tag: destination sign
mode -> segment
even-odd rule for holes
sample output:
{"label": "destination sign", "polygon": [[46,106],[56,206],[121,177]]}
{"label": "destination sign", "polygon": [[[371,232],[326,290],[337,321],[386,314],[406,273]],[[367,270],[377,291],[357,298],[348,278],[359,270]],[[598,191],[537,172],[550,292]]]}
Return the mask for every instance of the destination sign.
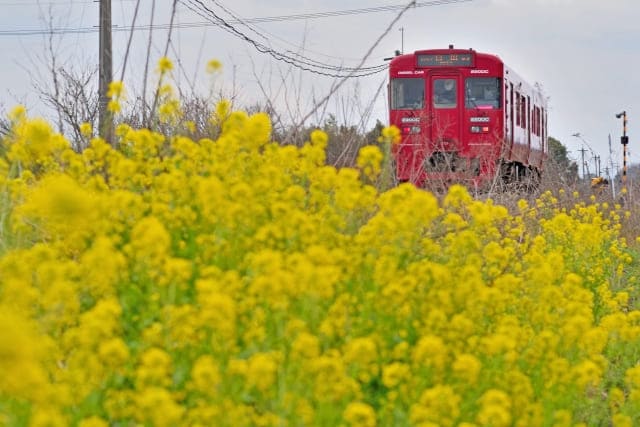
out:
{"label": "destination sign", "polygon": [[417,54],[417,67],[439,67],[462,66],[473,66],[473,54],[469,53],[462,54]]}

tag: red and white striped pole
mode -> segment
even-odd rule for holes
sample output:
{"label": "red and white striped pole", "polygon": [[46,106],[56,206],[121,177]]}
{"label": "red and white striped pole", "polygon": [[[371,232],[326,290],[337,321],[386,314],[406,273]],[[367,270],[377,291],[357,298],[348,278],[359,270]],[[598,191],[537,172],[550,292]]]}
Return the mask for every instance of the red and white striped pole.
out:
{"label": "red and white striped pole", "polygon": [[623,118],[623,134],[621,138],[621,143],[623,146],[623,173],[622,180],[623,192],[626,192],[627,165],[627,154],[628,136],[626,135],[627,129],[627,120],[626,111],[616,114],[616,118]]}

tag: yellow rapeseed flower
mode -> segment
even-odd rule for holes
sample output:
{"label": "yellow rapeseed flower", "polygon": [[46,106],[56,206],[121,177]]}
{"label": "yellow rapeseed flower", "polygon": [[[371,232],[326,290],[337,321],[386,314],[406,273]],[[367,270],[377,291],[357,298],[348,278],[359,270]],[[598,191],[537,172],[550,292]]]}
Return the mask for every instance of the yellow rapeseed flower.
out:
{"label": "yellow rapeseed flower", "polygon": [[453,371],[459,379],[472,385],[476,384],[482,365],[482,364],[478,358],[471,354],[461,354],[457,356],[452,365]]}
{"label": "yellow rapeseed flower", "polygon": [[401,134],[399,129],[396,126],[392,125],[383,128],[381,133],[380,142],[395,144],[399,143],[401,139]]}
{"label": "yellow rapeseed flower", "polygon": [[219,60],[215,59],[212,59],[207,62],[206,69],[207,73],[212,74],[221,70],[222,68],[222,64]]}
{"label": "yellow rapeseed flower", "polygon": [[[261,426],[299,424],[455,426],[579,426],[586,407],[594,419],[626,426],[640,401],[640,370],[631,354],[640,334],[640,312],[635,308],[634,242],[623,240],[629,210],[546,191],[534,202],[519,202],[514,214],[493,200],[476,198],[460,184],[441,197],[407,183],[380,192],[370,184],[379,164],[382,178],[395,129],[384,130],[381,145],[363,149],[355,167],[327,166],[328,135],[315,129],[303,146],[273,144],[269,116],[233,111],[228,100],[219,103],[211,120],[211,137],[195,141],[184,135],[173,86],[161,84],[158,106],[173,126],[162,126],[165,134],[121,124],[116,147],[97,137],[80,154],[44,120],[29,120],[19,108],[3,141],[4,157],[0,158],[1,215],[5,219],[0,256],[0,394],[9,414],[0,421],[22,425],[182,425]],[[605,377],[618,385],[600,391]]]}
{"label": "yellow rapeseed flower", "polygon": [[48,384],[43,364],[46,350],[35,326],[25,318],[10,307],[5,305],[0,305],[0,356],[0,369],[3,373],[0,377],[0,393],[37,402],[45,391]]}
{"label": "yellow rapeseed flower", "polygon": [[103,419],[97,416],[92,416],[82,420],[78,425],[78,427],[108,427],[109,423]]}
{"label": "yellow rapeseed flower", "polygon": [[407,378],[410,374],[410,369],[409,365],[402,363],[398,362],[394,362],[390,364],[383,367],[382,374],[382,382],[386,387],[391,388],[395,387]]}
{"label": "yellow rapeseed flower", "polygon": [[108,102],[107,109],[110,112],[116,114],[114,113],[119,113],[121,110],[121,105],[119,101],[114,99],[113,99]]}
{"label": "yellow rapeseed flower", "polygon": [[158,72],[161,74],[165,74],[173,69],[173,64],[171,60],[167,57],[163,57],[159,59],[158,64]]}
{"label": "yellow rapeseed flower", "polygon": [[300,358],[310,359],[316,357],[320,354],[320,344],[319,339],[315,336],[306,332],[302,332],[295,340],[292,345],[291,353],[293,357]]}
{"label": "yellow rapeseed flower", "polygon": [[196,361],[193,366],[191,371],[192,385],[194,389],[208,395],[213,395],[218,391],[218,387],[222,379],[217,361],[211,355],[201,355]]}
{"label": "yellow rapeseed flower", "polygon": [[360,402],[352,402],[347,405],[343,415],[344,420],[352,427],[374,427],[377,425],[375,411],[370,405]]}
{"label": "yellow rapeseed flower", "polygon": [[163,387],[169,385],[171,381],[170,376],[172,372],[172,363],[171,356],[165,351],[159,348],[153,348],[149,349],[142,353],[136,372],[136,382],[139,389],[149,386],[158,386]]}
{"label": "yellow rapeseed flower", "polygon": [[123,82],[119,81],[112,81],[109,85],[107,96],[114,99],[119,99],[123,98],[124,94],[124,86]]}
{"label": "yellow rapeseed flower", "polygon": [[85,138],[89,138],[92,136],[93,132],[93,128],[91,124],[86,122],[85,122],[80,125],[80,129],[81,133]]}
{"label": "yellow rapeseed flower", "polygon": [[262,353],[258,353],[250,357],[246,374],[248,384],[254,387],[262,393],[266,393],[276,382],[278,367],[278,361],[275,354]]}
{"label": "yellow rapeseed flower", "polygon": [[[182,418],[185,412],[185,408],[178,404],[175,399],[171,394],[169,390],[159,387],[150,387],[141,390],[135,397],[136,407],[135,417],[138,422],[145,423],[159,427],[168,427],[178,425]],[[162,411],[157,409],[162,407]]]}
{"label": "yellow rapeseed flower", "polygon": [[476,418],[480,426],[504,427],[511,426],[513,418],[511,412],[512,401],[508,394],[501,390],[495,389],[488,389],[479,399],[481,407]]}
{"label": "yellow rapeseed flower", "polygon": [[159,106],[158,111],[158,116],[161,123],[176,123],[182,114],[180,103],[177,99],[168,99]]}
{"label": "yellow rapeseed flower", "polygon": [[635,424],[633,424],[633,420],[630,416],[623,414],[617,413],[613,415],[612,420],[612,426],[615,427],[631,427]]}
{"label": "yellow rapeseed flower", "polygon": [[373,180],[377,177],[381,169],[381,163],[383,159],[383,155],[378,146],[370,145],[361,147],[357,159],[357,165],[368,179]]}
{"label": "yellow rapeseed flower", "polygon": [[421,395],[418,402],[411,407],[410,412],[410,420],[413,425],[428,425],[431,423],[445,427],[449,427],[454,426],[456,421],[460,415],[460,404],[462,399],[450,385],[437,385],[433,387],[426,389]]}
{"label": "yellow rapeseed flower", "polygon": [[99,346],[98,353],[102,361],[111,369],[117,368],[123,365],[129,357],[130,352],[125,342],[121,338],[117,337],[116,338],[112,338],[103,342]]}
{"label": "yellow rapeseed flower", "polygon": [[602,380],[603,370],[598,364],[591,360],[585,360],[577,364],[573,369],[573,373],[577,385],[583,388],[589,386],[598,386],[601,380]]}
{"label": "yellow rapeseed flower", "polygon": [[220,125],[228,118],[231,113],[231,102],[228,100],[222,100],[217,103],[214,114],[212,120],[215,124]]}
{"label": "yellow rapeseed flower", "polygon": [[22,105],[17,105],[9,112],[8,117],[11,121],[15,123],[18,122],[25,120],[27,116],[27,112],[26,108]]}
{"label": "yellow rapeseed flower", "polygon": [[328,143],[328,135],[323,131],[319,129],[315,129],[315,130],[311,132],[310,139],[311,143],[315,146],[322,148],[320,149],[325,149]]}

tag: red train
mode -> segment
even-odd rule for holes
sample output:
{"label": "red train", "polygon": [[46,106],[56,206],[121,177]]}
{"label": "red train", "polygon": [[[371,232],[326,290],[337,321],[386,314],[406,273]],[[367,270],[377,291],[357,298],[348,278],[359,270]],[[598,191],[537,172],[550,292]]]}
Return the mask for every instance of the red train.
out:
{"label": "red train", "polygon": [[477,188],[497,181],[538,183],[547,153],[547,108],[546,99],[539,87],[528,84],[497,56],[471,50],[454,49],[451,45],[448,49],[422,50],[394,57],[390,63],[390,80],[389,89],[390,123],[401,130],[401,142],[393,147],[398,182],[411,182],[421,187],[437,184],[461,183]]}

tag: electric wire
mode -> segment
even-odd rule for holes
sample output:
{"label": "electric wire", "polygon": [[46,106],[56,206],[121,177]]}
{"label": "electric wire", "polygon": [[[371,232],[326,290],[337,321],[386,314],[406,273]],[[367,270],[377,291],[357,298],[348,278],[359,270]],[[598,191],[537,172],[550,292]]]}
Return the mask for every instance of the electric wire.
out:
{"label": "electric wire", "polygon": [[341,78],[342,77],[362,77],[378,73],[387,69],[387,64],[383,64],[375,67],[347,68],[325,65],[316,65],[308,62],[274,50],[255,40],[249,37],[221,17],[212,10],[206,6],[199,0],[182,0],[183,4],[195,13],[215,24],[232,35],[241,39],[254,46],[255,49],[262,53],[271,55],[274,59],[287,63],[302,70],[329,77]]}
{"label": "electric wire", "polygon": [[[358,14],[380,12],[401,10],[404,9],[404,5],[387,5],[389,6],[384,6],[364,8],[322,12],[286,15],[269,17],[262,17],[245,19],[244,21],[248,23],[257,23],[274,22],[296,20],[315,19],[329,17],[353,15]],[[472,0],[431,0],[433,1],[421,2],[415,2],[415,4],[410,7],[414,8],[434,6],[474,1]]]}
{"label": "electric wire", "polygon": [[[177,28],[191,28],[205,26],[215,26],[248,43],[261,53],[270,55],[275,59],[286,63],[302,70],[329,77],[340,78],[364,77],[382,72],[388,68],[388,63],[372,66],[350,67],[342,65],[333,65],[304,56],[300,53],[289,50],[279,51],[258,41],[236,28],[235,24],[241,24],[259,37],[268,41],[267,37],[249,24],[253,23],[274,22],[307,19],[312,19],[368,13],[402,10],[406,10],[406,5],[392,5],[355,9],[275,16],[258,18],[241,18],[216,0],[209,0],[234,19],[225,19],[200,0],[180,0],[183,5],[207,22],[156,24],[152,20],[149,25],[136,26],[134,17],[134,24],[127,28],[121,27],[112,27],[113,32],[127,31],[131,33],[135,30],[145,30],[166,29],[170,31]],[[49,34],[87,33],[99,31],[94,27],[78,27],[76,28],[52,28],[45,30],[0,30],[0,36]],[[412,1],[410,8],[442,5],[473,1],[474,0],[433,0],[425,2]]]}
{"label": "electric wire", "polygon": [[[389,67],[387,63],[376,66],[364,67],[364,61],[357,67],[350,67],[330,65],[304,57],[303,55],[277,51],[255,40],[234,26],[229,20],[225,20],[210,8],[206,6],[202,0],[180,0],[183,4],[193,12],[234,36],[250,44],[261,53],[267,54],[278,60],[305,71],[329,77],[340,78],[352,78],[369,76],[384,71]],[[331,13],[338,14],[368,13],[374,11],[391,10],[401,8],[400,16],[410,7],[415,7],[418,2],[414,0],[407,6],[385,6],[373,8],[344,10]],[[263,36],[247,24],[247,20],[240,19],[222,5],[216,0],[209,0],[234,18],[255,33]],[[429,2],[423,2],[423,5],[438,5],[472,1],[473,0],[437,0]],[[287,15],[286,19],[301,16],[307,17],[312,16],[323,16],[328,13],[319,14]]]}
{"label": "electric wire", "polygon": [[[312,64],[319,65],[325,65],[324,63],[307,57],[299,53],[299,51],[309,51],[306,47],[302,47],[288,42],[271,33],[268,32],[261,28],[259,30],[254,26],[250,25],[249,20],[242,18],[216,0],[210,0],[226,13],[234,19],[227,21],[232,23],[236,22],[240,23],[264,40],[271,46],[270,39],[276,39],[297,48],[298,52],[286,49],[285,54],[297,56]],[[331,56],[315,52],[311,52],[322,56],[337,59],[344,60],[344,58],[331,57]],[[346,70],[349,68],[345,67],[340,69]],[[264,33],[268,34],[268,38]]]}
{"label": "electric wire", "polygon": [[[361,65],[364,63],[381,41],[390,31],[411,6],[415,5],[416,0],[413,0],[405,6],[390,23],[380,36],[376,39],[364,56],[360,64]],[[302,118],[299,127],[319,109],[322,104],[326,103],[347,80],[353,73],[351,73],[339,81],[328,93],[321,101],[316,104],[306,116]]]}
{"label": "electric wire", "polygon": [[[343,10],[301,14],[286,15],[267,17],[245,18],[241,21],[248,24],[313,19],[380,12],[399,10],[403,8],[402,4],[386,6],[358,9]],[[94,33],[99,31],[97,27],[91,26],[89,27],[55,28],[47,29],[22,29],[0,30],[0,36],[23,36],[57,34]],[[427,7],[467,2],[470,2],[474,0],[433,0],[426,2],[416,2],[413,8]],[[173,25],[177,29],[217,26],[217,24],[209,22],[186,22]],[[135,30],[160,30],[169,28],[169,24],[137,25]],[[117,32],[130,31],[130,28],[113,26],[112,31]],[[229,24],[237,24],[241,22],[236,20],[229,20]],[[88,2],[70,2],[73,3],[93,3],[94,0]],[[57,5],[65,5],[65,3],[54,3]],[[24,5],[24,3],[14,3],[17,5]],[[14,4],[0,4],[0,6],[10,5]]]}
{"label": "electric wire", "polygon": [[[343,66],[332,66],[316,60],[306,57],[299,53],[286,50],[284,55],[292,55],[299,59],[303,63],[310,66],[315,66],[326,69],[331,69],[343,72],[356,70],[354,68]],[[247,23],[241,18],[222,5],[218,0],[209,0],[212,2],[224,11],[246,27],[251,31],[268,42],[269,38],[264,35]],[[379,68],[385,69],[387,65],[381,66],[369,67],[365,67],[358,69],[360,71],[375,70]]]}
{"label": "electric wire", "polygon": [[[77,0],[67,0],[59,2],[51,1],[25,1],[17,2],[14,0],[9,1],[11,2],[0,2],[0,7],[11,6],[18,6],[22,7],[27,6],[42,6],[46,5],[51,6],[67,6],[77,4],[82,4],[86,5],[91,4],[97,2],[94,0],[79,1]],[[137,0],[118,0],[121,2],[131,2]]]}

